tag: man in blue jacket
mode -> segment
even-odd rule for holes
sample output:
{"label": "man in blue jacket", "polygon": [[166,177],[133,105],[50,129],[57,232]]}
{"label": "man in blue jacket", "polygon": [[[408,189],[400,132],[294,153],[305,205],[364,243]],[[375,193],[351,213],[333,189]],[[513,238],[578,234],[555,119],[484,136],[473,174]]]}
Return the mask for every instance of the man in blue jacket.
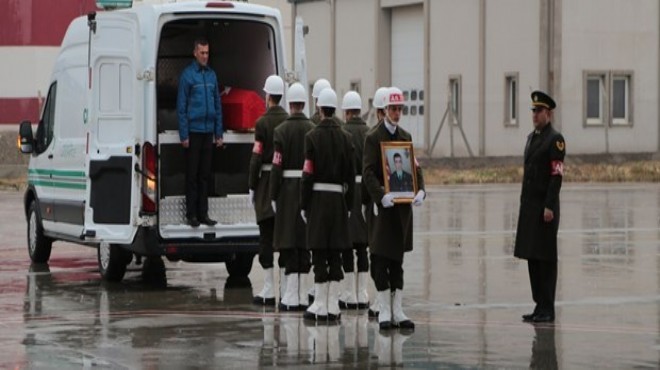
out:
{"label": "man in blue jacket", "polygon": [[207,40],[199,39],[194,42],[194,53],[195,61],[185,68],[180,77],[177,101],[177,109],[180,139],[186,153],[187,168],[186,173],[186,215],[189,226],[197,227],[202,223],[212,226],[217,223],[208,216],[208,180],[211,171],[213,150],[213,144],[220,148],[223,143],[222,111],[220,101],[218,81],[215,72],[208,66],[209,52],[209,45]]}

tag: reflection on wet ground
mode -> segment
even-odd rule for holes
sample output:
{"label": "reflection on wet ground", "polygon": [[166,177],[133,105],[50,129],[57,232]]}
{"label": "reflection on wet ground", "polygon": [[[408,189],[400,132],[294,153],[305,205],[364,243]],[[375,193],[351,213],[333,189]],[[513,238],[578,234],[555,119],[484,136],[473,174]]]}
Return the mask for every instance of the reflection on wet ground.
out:
{"label": "reflection on wet ground", "polygon": [[142,281],[137,265],[131,268],[123,284],[109,284],[99,281],[95,250],[57,242],[49,265],[30,265],[25,248],[25,220],[15,217],[20,211],[20,194],[0,193],[0,217],[7,222],[0,226],[0,342],[0,368],[60,368],[83,367],[120,368],[232,368],[330,366],[364,368],[398,366],[417,368],[657,368],[660,364],[660,282],[658,248],[660,237],[660,187],[654,184],[632,185],[567,185],[562,192],[562,216],[559,239],[560,260],[557,293],[557,322],[553,325],[531,325],[520,322],[520,315],[532,309],[526,263],[511,257],[518,210],[519,186],[474,186],[431,188],[427,203],[415,213],[415,250],[406,256],[404,309],[417,325],[414,333],[380,333],[376,322],[368,320],[364,311],[344,311],[339,326],[307,325],[298,314],[264,310],[251,304],[252,291],[261,288],[262,272],[256,261],[249,279],[229,279],[223,265],[167,263],[167,284],[156,285]]}

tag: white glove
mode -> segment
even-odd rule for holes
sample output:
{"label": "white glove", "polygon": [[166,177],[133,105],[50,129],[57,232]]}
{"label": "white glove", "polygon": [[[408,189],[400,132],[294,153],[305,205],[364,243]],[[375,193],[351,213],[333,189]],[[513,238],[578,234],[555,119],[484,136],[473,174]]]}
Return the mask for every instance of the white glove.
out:
{"label": "white glove", "polygon": [[366,207],[366,205],[362,205],[361,208],[362,215],[365,220],[366,220],[367,205]]}
{"label": "white glove", "polygon": [[348,213],[347,218],[350,219],[351,215],[351,211],[348,211]]}
{"label": "white glove", "polygon": [[273,210],[274,214],[275,213],[277,212],[276,201],[272,200],[274,201],[271,201],[271,206]]}
{"label": "white glove", "polygon": [[390,193],[386,193],[381,200],[381,203],[384,208],[389,208],[394,206],[393,199],[394,199],[394,195]]}
{"label": "white glove", "polygon": [[420,206],[423,204],[425,196],[426,195],[424,190],[419,190],[415,196],[412,203],[415,206]]}
{"label": "white glove", "polygon": [[374,216],[378,216],[379,212],[378,211],[378,207],[376,203],[373,203],[373,212]]}
{"label": "white glove", "polygon": [[305,210],[301,210],[300,213],[301,217],[306,224],[307,222],[306,212]]}
{"label": "white glove", "polygon": [[249,192],[249,196],[250,202],[254,207],[255,203],[255,195],[254,190],[250,189]]}

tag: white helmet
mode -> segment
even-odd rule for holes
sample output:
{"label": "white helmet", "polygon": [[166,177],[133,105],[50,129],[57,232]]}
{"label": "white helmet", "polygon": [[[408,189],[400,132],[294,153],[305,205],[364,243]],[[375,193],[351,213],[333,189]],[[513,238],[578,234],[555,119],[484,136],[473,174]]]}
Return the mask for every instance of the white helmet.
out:
{"label": "white helmet", "polygon": [[331,86],[330,82],[328,80],[321,78],[316,81],[313,86],[312,97],[314,98],[318,98],[321,92],[326,88],[330,88]]}
{"label": "white helmet", "polygon": [[402,92],[399,88],[395,87],[390,87],[387,92],[385,104],[385,106],[398,105],[404,105],[404,96]]}
{"label": "white helmet", "polygon": [[288,103],[307,103],[307,94],[302,84],[298,82],[291,84],[287,92],[287,99]]}
{"label": "white helmet", "polygon": [[324,89],[319,93],[317,104],[320,107],[333,108],[337,108],[337,97],[335,91],[329,87]]}
{"label": "white helmet", "polygon": [[342,110],[362,110],[362,103],[360,95],[354,91],[349,91],[344,95],[342,103]]}
{"label": "white helmet", "polygon": [[284,95],[284,83],[281,77],[277,75],[271,75],[266,79],[263,90],[268,94],[273,95]]}
{"label": "white helmet", "polygon": [[388,87],[381,87],[376,90],[376,91],[373,98],[373,107],[377,109],[384,109],[386,106],[385,102],[387,95],[388,91]]}

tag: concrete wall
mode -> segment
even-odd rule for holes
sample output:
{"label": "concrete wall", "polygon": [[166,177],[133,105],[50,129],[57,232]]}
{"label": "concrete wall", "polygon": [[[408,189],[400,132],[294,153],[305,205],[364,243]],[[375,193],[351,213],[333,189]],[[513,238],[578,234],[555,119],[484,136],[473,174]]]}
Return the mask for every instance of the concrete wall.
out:
{"label": "concrete wall", "polygon": [[304,24],[309,26],[309,32],[305,37],[305,45],[307,53],[308,79],[310,85],[319,78],[326,78],[334,85],[332,78],[333,71],[331,57],[333,48],[331,44],[332,39],[331,34],[331,6],[330,2],[324,1],[317,1],[315,2],[305,3],[304,6],[298,5],[296,15],[302,17]]}
{"label": "concrete wall", "polygon": [[[655,152],[658,147],[658,42],[659,2],[655,0],[640,0],[633,2],[621,0],[580,0],[582,1],[563,1],[562,48],[562,76],[561,80],[562,130],[566,137],[568,153],[579,151],[581,153],[627,152]],[[633,96],[633,125],[626,127],[585,127],[583,120],[583,74],[584,70],[624,70],[633,72],[632,92]]]}
{"label": "concrete wall", "polygon": [[[501,0],[495,3],[486,1],[486,66],[485,95],[486,99],[485,110],[485,156],[522,155],[527,135],[532,130],[532,121],[529,109],[530,93],[539,88],[539,69],[540,63],[539,46],[539,1],[519,0]],[[509,73],[516,73],[518,77],[518,122],[516,126],[505,125],[505,76]]]}
{"label": "concrete wall", "polygon": [[[462,87],[462,123],[469,145],[474,153],[478,147],[478,99],[479,53],[478,45],[479,35],[478,15],[479,9],[479,0],[449,0],[447,1],[430,1],[430,38],[430,88],[428,92],[430,100],[426,114],[430,114],[430,140],[433,140],[447,107],[449,97],[448,84],[450,76],[460,76]],[[459,130],[448,122],[443,125],[433,156],[450,157],[452,136],[454,144],[454,155],[459,156],[466,156],[468,152]]]}

